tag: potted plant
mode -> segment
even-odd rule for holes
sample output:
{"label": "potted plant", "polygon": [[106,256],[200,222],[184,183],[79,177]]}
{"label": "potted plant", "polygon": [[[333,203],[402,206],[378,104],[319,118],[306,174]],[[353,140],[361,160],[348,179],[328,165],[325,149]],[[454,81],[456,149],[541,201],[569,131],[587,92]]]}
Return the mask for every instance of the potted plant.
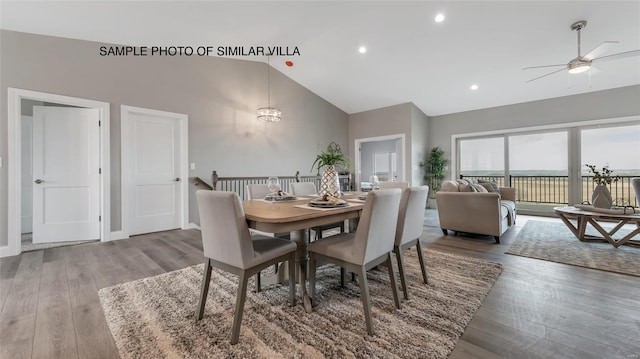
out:
{"label": "potted plant", "polygon": [[335,166],[340,166],[347,169],[351,164],[346,156],[342,151],[340,146],[334,142],[331,142],[325,151],[320,151],[312,165],[312,169],[317,169],[318,176],[320,174],[320,170],[324,168],[324,171],[321,178],[320,189],[320,195],[330,195],[334,197],[340,197],[340,187],[338,173]]}
{"label": "potted plant", "polygon": [[445,157],[445,152],[438,147],[434,147],[427,158],[425,164],[423,164],[425,171],[424,179],[431,190],[430,195],[431,198],[435,198],[435,194],[440,188],[440,183],[445,177],[448,161]]}
{"label": "potted plant", "polygon": [[613,203],[610,192],[607,186],[613,182],[617,182],[621,176],[613,175],[613,171],[608,168],[608,166],[604,166],[601,170],[597,169],[595,165],[585,164],[589,171],[589,172],[593,174],[593,181],[596,185],[592,194],[592,206],[600,208],[610,208]]}

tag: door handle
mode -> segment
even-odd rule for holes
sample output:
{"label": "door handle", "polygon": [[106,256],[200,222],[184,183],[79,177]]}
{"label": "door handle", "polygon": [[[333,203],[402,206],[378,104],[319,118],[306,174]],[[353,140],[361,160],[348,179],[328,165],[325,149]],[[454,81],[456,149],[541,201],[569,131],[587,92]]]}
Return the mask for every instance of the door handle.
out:
{"label": "door handle", "polygon": [[34,183],[39,184],[43,183],[44,182],[46,181],[40,179],[36,179],[34,182]]}
{"label": "door handle", "polygon": [[178,182],[182,181],[181,180],[180,177],[176,177],[173,181]]}

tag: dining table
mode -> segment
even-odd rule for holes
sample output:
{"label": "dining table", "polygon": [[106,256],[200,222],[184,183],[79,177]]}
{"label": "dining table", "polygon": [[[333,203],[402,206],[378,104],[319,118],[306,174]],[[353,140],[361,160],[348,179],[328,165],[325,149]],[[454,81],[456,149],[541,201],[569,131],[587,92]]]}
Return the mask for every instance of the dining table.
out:
{"label": "dining table", "polygon": [[[349,226],[345,226],[345,231],[353,231],[363,209],[364,201],[358,199],[360,192],[344,193],[342,199],[346,200],[347,205],[333,208],[317,208],[309,206],[309,202],[316,197],[312,196],[307,197],[299,196],[292,200],[272,201],[261,199],[243,201],[243,207],[249,228],[268,233],[290,233],[289,238],[297,244],[296,261],[297,271],[297,277],[302,290],[303,303],[306,311],[311,312],[312,308],[310,299],[307,293],[306,282],[308,270],[308,253],[309,235],[310,229],[319,226],[348,220]],[[273,283],[278,283],[286,280],[286,270],[279,270],[273,275],[261,274],[261,282],[266,285]]]}

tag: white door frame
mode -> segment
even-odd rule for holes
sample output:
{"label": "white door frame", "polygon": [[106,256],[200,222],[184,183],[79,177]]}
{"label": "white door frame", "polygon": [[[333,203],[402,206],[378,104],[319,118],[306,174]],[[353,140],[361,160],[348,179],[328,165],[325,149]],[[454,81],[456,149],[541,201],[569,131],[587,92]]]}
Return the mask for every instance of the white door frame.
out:
{"label": "white door frame", "polygon": [[401,139],[402,157],[402,181],[412,182],[408,179],[407,172],[407,163],[405,133],[399,133],[401,134],[396,134],[381,136],[357,139],[355,141],[355,173],[356,189],[360,190],[361,175],[360,152],[361,144],[368,142],[374,142],[388,140],[394,140]]}
{"label": "white door frame", "polygon": [[180,137],[180,178],[182,179],[179,184],[182,195],[182,200],[180,204],[181,220],[181,229],[189,228],[189,207],[188,202],[189,198],[188,187],[188,115],[131,106],[121,105],[121,173],[122,185],[121,189],[122,217],[122,228],[123,234],[126,238],[130,236],[130,212],[129,199],[134,195],[133,188],[133,174],[130,169],[133,150],[130,146],[128,139],[131,135],[128,124],[130,120],[129,114],[133,113],[155,116],[170,117],[175,118],[179,120]]}
{"label": "white door frame", "polygon": [[109,103],[79,98],[34,91],[12,88],[8,88],[8,224],[7,233],[9,245],[0,247],[0,257],[17,255],[21,253],[21,122],[22,115],[21,100],[26,99],[89,108],[98,109],[101,123],[100,134],[100,167],[102,171],[100,182],[100,208],[102,219],[100,227],[100,235],[101,241],[109,241],[111,236],[110,205],[110,118]]}

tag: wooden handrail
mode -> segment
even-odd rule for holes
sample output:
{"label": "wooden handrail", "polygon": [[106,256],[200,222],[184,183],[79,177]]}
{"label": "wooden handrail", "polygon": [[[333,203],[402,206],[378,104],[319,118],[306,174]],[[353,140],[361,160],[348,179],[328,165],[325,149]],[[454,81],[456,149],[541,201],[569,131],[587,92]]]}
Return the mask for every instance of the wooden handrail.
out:
{"label": "wooden handrail", "polygon": [[209,184],[200,178],[198,177],[192,177],[195,187],[200,185],[206,188],[206,189],[213,190],[213,187]]}
{"label": "wooden handrail", "polygon": [[[268,176],[235,177],[220,177],[215,169],[211,175],[212,182],[211,186],[213,190],[219,190],[232,191],[238,193],[242,199],[246,199],[246,185],[251,184],[266,183]],[[281,184],[283,191],[289,191],[289,184],[293,182],[313,182],[319,189],[321,176],[300,176],[300,172],[296,170],[296,174],[292,176],[277,176],[281,182]],[[347,185],[344,187],[350,188],[350,175],[340,175],[339,177],[342,183]]]}

